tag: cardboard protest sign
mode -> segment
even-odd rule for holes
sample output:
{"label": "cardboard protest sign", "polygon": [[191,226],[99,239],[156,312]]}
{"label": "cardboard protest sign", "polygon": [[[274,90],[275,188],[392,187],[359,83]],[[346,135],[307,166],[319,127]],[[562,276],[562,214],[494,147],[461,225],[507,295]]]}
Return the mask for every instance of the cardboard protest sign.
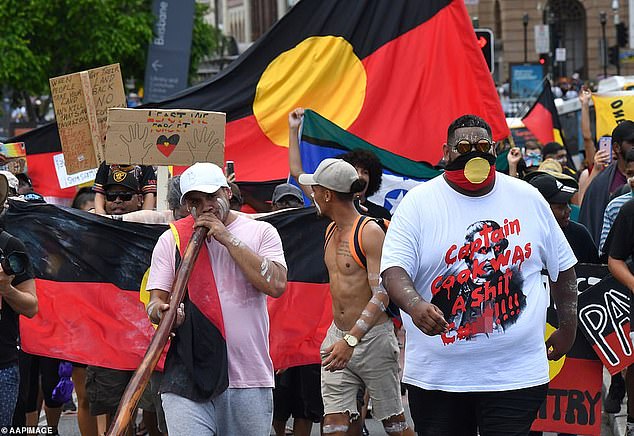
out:
{"label": "cardboard protest sign", "polygon": [[27,171],[26,150],[24,142],[18,142],[14,143],[0,143],[0,170],[8,171],[14,174],[22,173],[26,173]]}
{"label": "cardboard protest sign", "polygon": [[114,107],[126,107],[125,93],[119,63],[50,79],[51,92],[53,99],[58,128],[68,174],[72,174],[85,170],[95,168],[105,160],[104,149],[107,114],[108,109]]}
{"label": "cardboard protest sign", "polygon": [[224,163],[225,130],[226,114],[215,112],[175,109],[127,109],[115,108],[108,111],[108,125],[105,149],[106,163],[111,164],[174,165],[190,165],[197,162],[212,162],[222,167]]}
{"label": "cardboard protest sign", "polygon": [[53,155],[53,159],[59,184],[62,189],[83,184],[89,182],[94,181],[97,172],[96,168],[91,169],[68,175],[66,169],[64,157],[65,156],[61,153]]}

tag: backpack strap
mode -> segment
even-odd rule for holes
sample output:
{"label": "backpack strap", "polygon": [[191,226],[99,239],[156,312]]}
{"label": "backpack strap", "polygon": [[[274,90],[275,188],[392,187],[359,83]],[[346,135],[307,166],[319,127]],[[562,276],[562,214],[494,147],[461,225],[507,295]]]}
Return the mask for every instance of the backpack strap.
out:
{"label": "backpack strap", "polygon": [[372,219],[364,215],[360,215],[356,220],[353,226],[353,231],[349,240],[349,246],[352,256],[358,265],[363,269],[367,269],[367,260],[365,251],[363,247],[362,240],[362,235],[363,229]]}
{"label": "backpack strap", "polygon": [[354,259],[358,265],[364,269],[367,269],[367,260],[365,251],[363,247],[362,236],[364,227],[370,222],[376,222],[383,231],[386,232],[389,225],[390,221],[382,218],[374,218],[362,215],[360,215],[357,219],[353,227],[354,228],[353,233],[349,241],[350,246],[350,250]]}
{"label": "backpack strap", "polygon": [[327,226],[327,228],[325,234],[324,250],[326,250],[326,248],[332,237],[333,236],[336,229],[336,225],[334,221]]}

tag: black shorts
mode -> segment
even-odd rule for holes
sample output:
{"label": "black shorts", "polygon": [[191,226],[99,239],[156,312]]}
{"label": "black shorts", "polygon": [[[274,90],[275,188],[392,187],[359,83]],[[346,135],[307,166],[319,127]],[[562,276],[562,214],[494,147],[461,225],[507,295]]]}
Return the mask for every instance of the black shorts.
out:
{"label": "black shorts", "polygon": [[21,390],[23,395],[25,411],[27,413],[38,411],[38,402],[37,402],[40,385],[42,390],[45,405],[50,408],[56,408],[61,407],[63,403],[53,400],[52,395],[54,389],[60,380],[59,373],[59,365],[61,361],[57,359],[29,354],[20,350],[19,360],[21,379]]}
{"label": "black shorts", "polygon": [[275,376],[275,389],[273,390],[274,406],[274,420],[285,421],[292,415],[294,418],[307,419],[315,423],[320,422],[323,416],[323,404],[321,394],[321,371],[319,363],[289,368],[280,375]]}
{"label": "black shorts", "polygon": [[407,385],[408,399],[417,436],[485,436],[494,435],[524,436],[529,434],[530,428],[547,394],[548,384],[528,388],[507,391],[485,392],[472,392],[458,393],[424,389],[411,385]]}
{"label": "black shorts", "polygon": [[[93,366],[88,366],[86,372],[86,390],[89,401],[90,414],[94,416],[105,414],[114,414],[118,407],[121,398],[134,372],[130,371],[117,370]],[[152,388],[157,388],[151,383],[149,383],[142,395],[139,404],[139,408],[148,411],[156,411],[156,405],[161,401],[156,389],[152,392]]]}

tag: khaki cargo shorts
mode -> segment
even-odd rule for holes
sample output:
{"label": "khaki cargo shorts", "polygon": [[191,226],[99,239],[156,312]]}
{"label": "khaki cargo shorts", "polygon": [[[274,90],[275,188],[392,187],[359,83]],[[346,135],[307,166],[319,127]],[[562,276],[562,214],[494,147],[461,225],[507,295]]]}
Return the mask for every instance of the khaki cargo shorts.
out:
{"label": "khaki cargo shorts", "polygon": [[[357,407],[357,393],[360,388],[367,387],[372,403],[372,414],[375,419],[382,421],[392,416],[400,414],[404,411],[401,400],[398,359],[399,355],[399,348],[392,321],[387,321],[370,329],[355,348],[351,359],[346,368],[331,373],[321,368],[321,386],[325,415],[339,413],[349,413],[352,419],[356,419],[359,414]],[[341,339],[347,333],[337,328],[333,321],[321,346],[322,359],[326,358],[323,351]]]}

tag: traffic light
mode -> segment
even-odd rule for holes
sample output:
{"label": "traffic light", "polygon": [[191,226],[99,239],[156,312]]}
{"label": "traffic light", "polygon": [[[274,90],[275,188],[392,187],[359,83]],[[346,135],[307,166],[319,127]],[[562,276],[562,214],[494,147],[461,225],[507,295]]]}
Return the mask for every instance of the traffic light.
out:
{"label": "traffic light", "polygon": [[617,45],[620,47],[626,47],[628,44],[628,39],[629,37],[628,32],[628,28],[625,23],[621,22],[616,25],[617,35]]}
{"label": "traffic light", "polygon": [[546,53],[544,53],[539,55],[539,62],[541,66],[547,67],[549,64],[549,55]]}
{"label": "traffic light", "polygon": [[475,29],[476,38],[481,49],[486,62],[490,72],[493,73],[494,69],[494,41],[493,32],[489,29]]}
{"label": "traffic light", "polygon": [[608,63],[612,65],[617,66],[619,65],[619,46],[617,45],[615,46],[610,46],[608,49]]}

